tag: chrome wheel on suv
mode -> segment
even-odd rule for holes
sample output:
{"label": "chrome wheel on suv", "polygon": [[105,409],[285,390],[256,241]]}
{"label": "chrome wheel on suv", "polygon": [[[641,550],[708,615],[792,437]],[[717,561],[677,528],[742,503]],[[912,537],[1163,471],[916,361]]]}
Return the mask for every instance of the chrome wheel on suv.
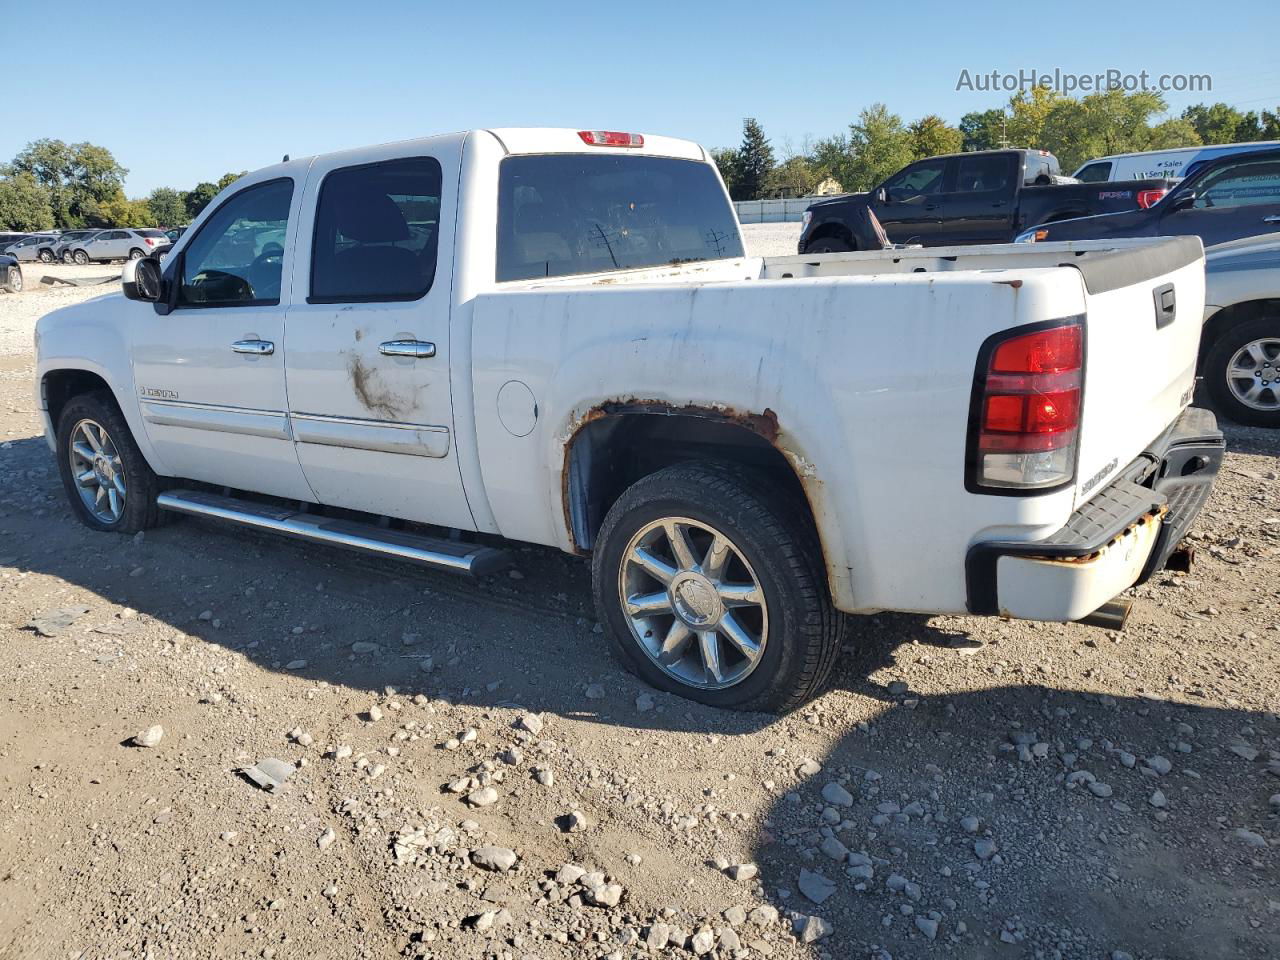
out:
{"label": "chrome wheel on suv", "polygon": [[116,524],[124,514],[127,491],[125,470],[118,450],[105,428],[94,420],[85,419],[78,422],[70,433],[67,454],[78,494],[86,510],[101,523],[108,525]]}
{"label": "chrome wheel on suv", "polygon": [[1243,405],[1259,412],[1272,413],[1280,411],[1280,338],[1265,337],[1245,343],[1234,353],[1226,368],[1227,386],[1233,396]]}
{"label": "chrome wheel on suv", "polygon": [[633,638],[660,669],[680,683],[706,690],[725,689],[743,681],[758,666],[768,639],[768,609],[759,580],[739,549],[722,533],[710,525],[682,517],[668,517],[646,524],[630,539],[619,574],[619,597],[628,617]]}

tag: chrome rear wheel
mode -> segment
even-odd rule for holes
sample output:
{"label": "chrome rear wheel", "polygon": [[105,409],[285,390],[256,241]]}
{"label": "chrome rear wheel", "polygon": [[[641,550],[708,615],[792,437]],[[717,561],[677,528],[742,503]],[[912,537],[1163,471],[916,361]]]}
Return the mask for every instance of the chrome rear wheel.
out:
{"label": "chrome rear wheel", "polygon": [[629,542],[619,574],[619,596],[634,639],[657,667],[677,682],[703,690],[721,690],[742,682],[760,664],[768,639],[768,608],[760,581],[741,551],[726,535],[709,524],[682,517],[668,517],[644,525]]}

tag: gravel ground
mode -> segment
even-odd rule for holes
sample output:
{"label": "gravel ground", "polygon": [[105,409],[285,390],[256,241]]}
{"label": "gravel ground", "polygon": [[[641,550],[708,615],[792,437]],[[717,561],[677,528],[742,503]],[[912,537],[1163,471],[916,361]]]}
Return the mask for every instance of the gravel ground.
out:
{"label": "gravel ground", "polygon": [[[613,666],[593,621],[585,564],[544,549],[520,549],[518,575],[474,582],[186,520],[131,538],[90,533],[71,518],[33,406],[29,325],[43,311],[96,292],[33,288],[0,302],[0,958],[387,957],[630,960],[637,957],[914,958],[1259,958],[1280,956],[1280,436],[1229,427],[1230,454],[1212,500],[1193,533],[1199,560],[1191,575],[1163,574],[1135,592],[1141,601],[1123,634],[1079,626],[888,614],[860,619],[828,692],[787,718],[713,711],[651,691]],[[790,224],[748,228],[749,243],[786,244]],[[288,780],[272,793],[253,782],[269,757]]]}

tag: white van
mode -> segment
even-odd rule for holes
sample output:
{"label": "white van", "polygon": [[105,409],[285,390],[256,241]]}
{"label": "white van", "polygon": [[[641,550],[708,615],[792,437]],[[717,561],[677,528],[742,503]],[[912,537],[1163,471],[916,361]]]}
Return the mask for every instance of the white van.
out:
{"label": "white van", "polygon": [[1236,144],[1196,146],[1166,150],[1121,154],[1097,158],[1086,162],[1072,175],[1082,182],[1101,182],[1135,180],[1155,178],[1180,179],[1186,176],[1187,168],[1194,163],[1228,154],[1277,147],[1280,141],[1273,140]]}

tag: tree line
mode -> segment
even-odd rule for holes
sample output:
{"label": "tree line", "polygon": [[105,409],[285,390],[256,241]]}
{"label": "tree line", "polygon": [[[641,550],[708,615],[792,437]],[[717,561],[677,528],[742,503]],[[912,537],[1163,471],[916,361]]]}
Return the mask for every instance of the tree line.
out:
{"label": "tree line", "polygon": [[201,182],[188,191],[165,187],[156,188],[146,198],[128,199],[123,189],[128,170],[119,164],[108,149],[87,142],[70,144],[54,139],[41,139],[28,144],[9,164],[0,164],[0,229],[31,232],[56,228],[62,229],[154,226],[171,227],[189,224],[222,189],[245,173],[226,173],[216,182]]}
{"label": "tree line", "polygon": [[779,159],[759,123],[753,117],[745,119],[740,146],[710,151],[734,200],[811,195],[825,179],[834,179],[844,191],[867,191],[912,161],[933,155],[1008,147],[1047,149],[1058,157],[1064,173],[1072,172],[1089,159],[1104,155],[1191,146],[1280,139],[1280,109],[1243,112],[1224,103],[1199,104],[1185,108],[1179,116],[1160,119],[1168,105],[1158,93],[1110,91],[1075,98],[1042,87],[1014,95],[1005,108],[969,112],[954,127],[934,113],[908,123],[880,102],[865,108],[847,130],[794,149],[786,143]]}

